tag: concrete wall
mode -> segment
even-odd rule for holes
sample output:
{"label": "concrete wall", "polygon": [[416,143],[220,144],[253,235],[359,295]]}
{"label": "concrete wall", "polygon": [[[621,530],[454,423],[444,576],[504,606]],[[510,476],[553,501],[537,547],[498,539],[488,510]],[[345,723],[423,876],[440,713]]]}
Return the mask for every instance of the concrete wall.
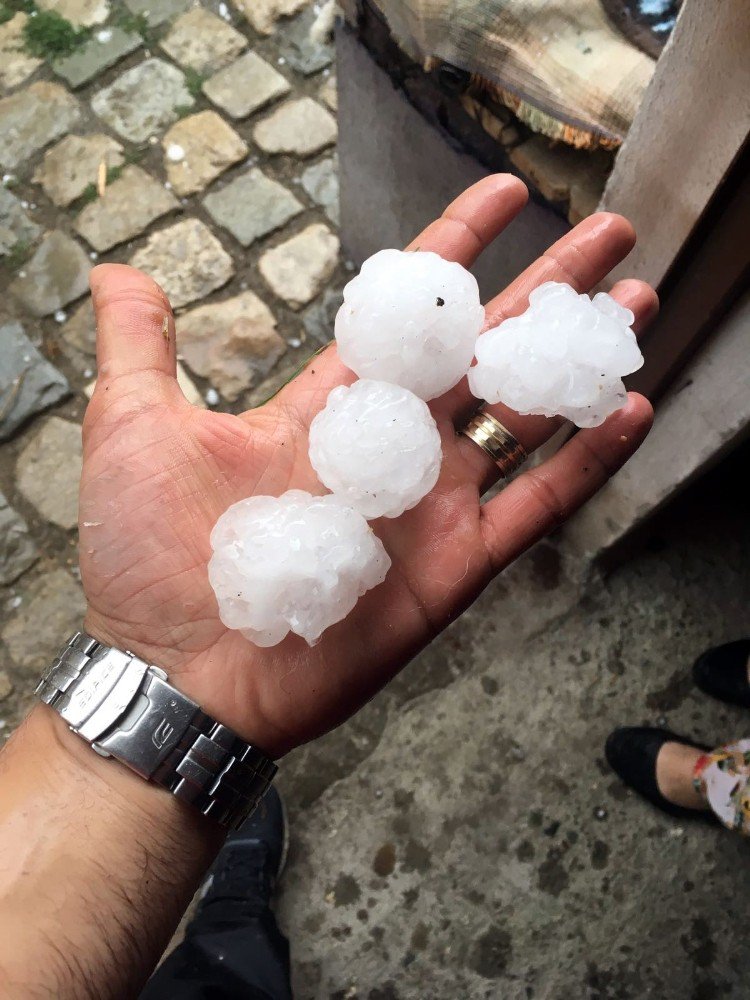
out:
{"label": "concrete wall", "polygon": [[[341,208],[341,238],[346,253],[357,265],[380,248],[405,246],[463,190],[489,172],[485,167],[450,144],[449,137],[428,124],[373,60],[349,28],[340,25],[337,32],[337,73],[345,85],[339,88],[339,141]],[[474,270],[484,297],[494,295],[570,227],[556,214],[539,204],[532,202],[484,255]]]}
{"label": "concrete wall", "polygon": [[611,548],[742,440],[750,429],[750,294],[746,294],[723,321],[713,336],[657,407],[655,426],[643,446],[625,467],[565,528],[565,542],[569,551],[589,560]]}

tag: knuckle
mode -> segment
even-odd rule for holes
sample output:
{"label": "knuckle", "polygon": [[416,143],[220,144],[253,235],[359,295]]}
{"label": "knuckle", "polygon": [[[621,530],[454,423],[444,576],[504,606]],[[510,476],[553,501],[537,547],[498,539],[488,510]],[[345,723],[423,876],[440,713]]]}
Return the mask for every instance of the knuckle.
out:
{"label": "knuckle", "polygon": [[534,469],[526,473],[525,484],[531,498],[541,507],[544,514],[544,528],[545,532],[553,530],[563,524],[569,515],[570,509],[564,499],[552,485],[547,478],[541,475]]}

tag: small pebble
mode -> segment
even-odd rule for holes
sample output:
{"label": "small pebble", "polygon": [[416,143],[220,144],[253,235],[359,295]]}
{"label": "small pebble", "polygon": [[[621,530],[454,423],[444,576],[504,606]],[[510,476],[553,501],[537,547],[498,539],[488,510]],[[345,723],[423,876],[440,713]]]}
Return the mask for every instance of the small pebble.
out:
{"label": "small pebble", "polygon": [[205,393],[205,399],[206,403],[210,406],[215,406],[219,403],[220,399],[218,391],[211,386]]}
{"label": "small pebble", "polygon": [[181,145],[174,143],[170,143],[167,148],[166,153],[167,159],[174,163],[181,162],[185,157],[185,150]]}

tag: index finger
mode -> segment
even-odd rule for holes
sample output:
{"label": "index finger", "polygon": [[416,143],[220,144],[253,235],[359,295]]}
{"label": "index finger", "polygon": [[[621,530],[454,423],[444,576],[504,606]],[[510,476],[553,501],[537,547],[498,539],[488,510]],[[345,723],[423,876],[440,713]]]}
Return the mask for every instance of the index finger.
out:
{"label": "index finger", "polygon": [[[521,180],[510,174],[496,174],[484,178],[466,190],[447,207],[440,218],[431,223],[406,249],[436,252],[447,260],[458,262],[467,268],[471,267],[483,249],[491,243],[524,207],[528,198],[528,190]],[[292,409],[306,428],[324,403],[328,393],[334,386],[354,382],[355,375],[339,361],[334,343],[315,357],[315,363],[309,365],[274,397],[273,403]]]}

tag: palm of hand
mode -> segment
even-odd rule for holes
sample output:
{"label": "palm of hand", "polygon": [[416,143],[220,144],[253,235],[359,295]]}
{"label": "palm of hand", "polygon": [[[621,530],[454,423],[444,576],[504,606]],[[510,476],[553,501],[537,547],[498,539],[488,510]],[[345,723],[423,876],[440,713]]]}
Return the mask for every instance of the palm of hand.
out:
{"label": "palm of hand", "polygon": [[[445,462],[438,487],[417,507],[396,521],[382,520],[375,526],[394,562],[384,583],[365,596],[346,620],[328,630],[314,648],[292,635],[279,646],[261,650],[222,624],[205,569],[210,554],[209,535],[216,520],[231,503],[254,494],[278,495],[291,488],[325,493],[308,463],[305,420],[284,399],[238,417],[191,408],[175,386],[134,386],[127,376],[102,389],[87,412],[85,431],[85,469],[81,487],[81,574],[89,605],[89,623],[99,633],[105,632],[115,645],[136,636],[140,653],[188,683],[191,695],[223,720],[280,752],[337,724],[354,711],[445,622],[456,601],[455,585],[474,592],[490,570],[480,531],[478,492],[467,473],[451,422],[440,420]],[[321,406],[328,389],[316,387]],[[137,408],[131,404],[134,390],[140,397]]]}
{"label": "palm of hand", "polygon": [[[442,436],[443,464],[437,487],[415,508],[395,520],[383,519],[373,524],[393,562],[385,582],[364,596],[346,619],[327,630],[315,648],[293,635],[274,648],[259,649],[221,623],[206,569],[211,528],[228,506],[249,495],[278,495],[292,488],[324,493],[307,459],[307,428],[333,386],[354,380],[330,347],[268,403],[239,417],[192,408],[183,397],[174,378],[174,336],[161,335],[169,308],[161,290],[142,274],[118,265],[104,265],[91,273],[98,330],[99,379],[84,424],[84,462],[80,506],[81,577],[89,605],[86,625],[91,634],[166,668],[177,685],[217,718],[276,756],[334,726],[356,710],[477,595],[492,576],[592,494],[638,445],[649,428],[650,407],[638,396],[601,428],[580,433],[543,469],[523,475],[487,506],[480,506],[480,493],[495,477],[491,463],[475,445],[454,433],[472,402],[464,383],[431,406]],[[600,216],[583,223],[487,307],[492,320],[524,308],[530,288],[546,279],[568,280],[582,288],[591,287],[631,247],[632,231],[621,218]],[[469,266],[480,250],[524,204],[523,187],[513,178],[493,177],[472,187],[416,242]],[[557,422],[517,415],[499,405],[491,409],[530,451],[554,432]],[[644,322],[654,310],[655,294],[640,282],[624,282],[613,291]],[[574,260],[581,274],[572,274],[568,261]]]}

